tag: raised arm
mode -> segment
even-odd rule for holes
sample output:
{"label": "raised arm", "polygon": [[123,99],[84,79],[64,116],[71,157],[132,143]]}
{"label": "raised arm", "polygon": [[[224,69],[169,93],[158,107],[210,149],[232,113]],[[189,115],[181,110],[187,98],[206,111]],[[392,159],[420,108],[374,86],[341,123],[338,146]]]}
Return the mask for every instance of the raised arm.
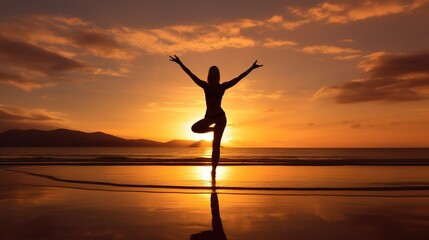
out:
{"label": "raised arm", "polygon": [[225,82],[221,85],[224,86],[226,90],[227,89],[234,86],[235,85],[242,79],[248,75],[251,71],[255,69],[264,66],[262,65],[257,64],[257,59],[250,68],[241,74],[237,77],[227,82]]}
{"label": "raised arm", "polygon": [[187,68],[175,54],[174,57],[170,56],[170,61],[176,62],[176,63],[180,65],[180,66],[191,78],[197,85],[203,88],[204,88],[205,84],[206,85],[208,84],[204,81],[203,81],[200,79]]}

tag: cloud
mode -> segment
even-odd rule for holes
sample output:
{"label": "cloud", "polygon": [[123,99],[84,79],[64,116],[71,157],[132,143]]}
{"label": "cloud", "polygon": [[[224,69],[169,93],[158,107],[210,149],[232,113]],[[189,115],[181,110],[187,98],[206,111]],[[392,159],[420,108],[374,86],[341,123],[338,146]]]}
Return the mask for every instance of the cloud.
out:
{"label": "cloud", "polygon": [[309,46],[302,48],[302,51],[307,53],[314,54],[318,53],[327,54],[353,54],[358,53],[361,51],[350,48],[344,48],[335,46],[321,45],[315,45],[313,46]]}
{"label": "cloud", "polygon": [[60,55],[36,46],[32,44],[14,40],[13,40],[0,36],[0,82],[15,86],[28,91],[46,86],[52,85],[56,81],[60,80],[64,73],[76,71],[87,71],[88,67],[83,63]]}
{"label": "cloud", "polygon": [[2,61],[11,63],[18,66],[27,68],[47,74],[66,71],[71,71],[87,67],[83,63],[67,58],[52,52],[46,50],[31,44],[23,42],[11,40],[0,36],[0,58]]}
{"label": "cloud", "polygon": [[369,55],[357,65],[365,72],[363,78],[348,81],[339,86],[325,87],[316,92],[314,98],[327,97],[333,97],[339,103],[353,103],[373,101],[401,102],[422,100],[427,99],[429,92],[429,53],[425,52],[410,54],[393,54],[381,52],[377,52]]}
{"label": "cloud", "polygon": [[310,8],[305,9],[294,7],[289,7],[289,11],[300,18],[309,22],[343,23],[365,20],[371,18],[403,13],[412,11],[428,3],[428,0],[419,0],[407,1],[401,0],[397,1],[385,0],[366,0],[362,1],[332,3],[328,2],[324,2]]}
{"label": "cloud", "polygon": [[328,45],[315,45],[311,46],[307,46],[297,50],[310,54],[320,54],[335,55],[334,59],[337,60],[352,60],[361,57],[361,55],[357,53],[361,53],[361,50],[354,49]]}
{"label": "cloud", "polygon": [[0,104],[0,131],[3,131],[11,129],[29,129],[33,128],[44,129],[51,129],[61,127],[66,127],[69,125],[69,121],[65,119],[62,113],[49,111],[45,109],[29,109],[6,105]]}
{"label": "cloud", "polygon": [[300,27],[310,22],[310,20],[306,19],[305,20],[293,21],[285,21],[282,23],[282,27],[285,29],[290,30],[295,30],[295,29]]}
{"label": "cloud", "polygon": [[25,91],[29,91],[52,85],[47,79],[36,79],[38,74],[24,69],[15,68],[5,69],[5,67],[0,67],[0,83],[2,83],[17,87]]}
{"label": "cloud", "polygon": [[79,31],[75,33],[71,36],[72,43],[79,47],[84,48],[93,55],[107,58],[120,59],[129,59],[133,58],[138,55],[132,51],[127,49],[123,46],[113,37],[105,32],[98,30],[91,29],[93,30],[85,30]]}
{"label": "cloud", "polygon": [[242,34],[243,30],[276,24],[274,19],[261,20],[249,19],[238,19],[234,21],[206,24],[172,25],[156,28],[137,28],[124,26],[106,27],[101,27],[92,22],[72,17],[42,15],[10,20],[9,22],[0,23],[0,29],[3,35],[33,44],[42,48],[55,47],[71,52],[78,56],[86,54],[110,59],[133,60],[142,50],[150,53],[161,54],[188,52],[205,52],[225,48],[240,48],[256,46],[257,41],[252,38]]}
{"label": "cloud", "polygon": [[117,71],[89,66],[85,63],[42,48],[33,44],[14,39],[7,38],[0,35],[0,82],[20,88],[26,91],[30,91],[41,88],[55,85],[60,82],[73,80],[69,75],[73,74],[96,75],[106,75],[115,76],[121,74],[121,70]]}
{"label": "cloud", "polygon": [[189,52],[206,52],[226,48],[243,48],[256,46],[257,42],[253,38],[245,36],[241,34],[242,30],[261,26],[264,22],[248,19],[241,19],[236,21],[210,25],[192,25],[168,26],[161,28],[154,29],[134,28],[121,28],[112,30],[121,41],[135,48],[144,50],[150,53],[157,54],[165,54]]}
{"label": "cloud", "polygon": [[275,40],[272,38],[267,38],[263,44],[264,47],[273,48],[281,47],[286,46],[286,47],[293,46],[297,45],[297,43],[292,41],[282,40]]}
{"label": "cloud", "polygon": [[55,85],[64,81],[84,81],[100,75],[121,76],[128,70],[121,66],[122,62],[116,62],[119,70],[109,68],[116,63],[105,64],[110,67],[101,67],[104,62],[91,60],[84,61],[85,56],[89,55],[102,57],[108,59],[128,59],[136,54],[131,53],[113,38],[93,24],[77,18],[71,18],[51,16],[34,16],[25,18],[8,20],[0,23],[0,82],[17,87],[23,90],[28,91]]}
{"label": "cloud", "polygon": [[260,22],[259,26],[262,26],[269,29],[284,29],[292,31],[293,30],[310,22],[311,21],[306,19],[300,20],[285,20],[283,16],[278,15],[274,15],[270,18]]}
{"label": "cloud", "polygon": [[[243,19],[215,24],[177,25],[155,28],[103,27],[98,26],[94,23],[72,17],[41,15],[43,16],[29,16],[22,18],[16,18],[0,22],[0,82],[29,91],[49,86],[53,86],[62,81],[69,80],[83,81],[87,79],[92,79],[98,75],[121,76],[129,71],[126,63],[133,60],[143,51],[154,54],[165,54],[189,52],[206,52],[226,48],[241,48],[257,46],[257,41],[242,34],[243,30],[264,25],[266,21]],[[92,56],[103,58],[100,60]]]}
{"label": "cloud", "polygon": [[109,32],[108,29],[104,29],[91,22],[85,21],[81,19],[72,17],[42,15],[40,16],[30,16],[25,18],[15,19],[0,24],[0,29],[3,35],[12,38],[31,43],[40,47],[44,48],[56,46],[58,49],[67,50],[75,53],[75,55],[89,54],[105,58],[124,59],[133,59],[136,55],[131,50],[117,41],[115,35]]}
{"label": "cloud", "polygon": [[361,55],[357,54],[352,54],[354,55],[337,56],[333,59],[340,60],[351,60],[361,57]]}
{"label": "cloud", "polygon": [[[144,52],[152,54],[164,54],[192,52],[206,52],[229,48],[248,48],[258,46],[269,48],[292,47],[298,44],[292,41],[275,39],[266,35],[262,38],[254,33],[267,32],[274,32],[280,29],[293,30],[312,22],[341,23],[364,20],[373,17],[409,12],[426,4],[428,0],[400,1],[381,1],[357,1],[353,3],[331,3],[325,2],[309,8],[289,7],[289,12],[285,16],[273,15],[266,19],[240,19],[224,22],[217,22],[180,25],[172,25],[155,28],[141,28],[122,26],[104,27],[83,19],[70,16],[56,16],[48,15],[28,16],[0,21],[0,82],[18,87],[27,91],[55,85],[62,81],[68,80],[85,81],[85,79],[95,79],[97,75],[122,76],[128,72],[129,63],[134,60]],[[361,57],[361,51],[356,49],[325,45],[305,46],[299,50],[311,54],[330,54],[337,60],[349,60]]]}

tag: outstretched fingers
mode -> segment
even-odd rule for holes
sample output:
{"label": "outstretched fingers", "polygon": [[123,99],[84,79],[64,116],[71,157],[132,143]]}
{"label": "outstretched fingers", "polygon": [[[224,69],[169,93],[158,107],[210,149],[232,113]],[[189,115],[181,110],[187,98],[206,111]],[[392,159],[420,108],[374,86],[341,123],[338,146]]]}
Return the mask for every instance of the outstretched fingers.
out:
{"label": "outstretched fingers", "polygon": [[264,65],[257,64],[257,60],[256,59],[252,66],[253,69],[258,68],[263,66]]}
{"label": "outstretched fingers", "polygon": [[168,56],[171,58],[168,60],[178,63],[180,63],[180,60],[178,56],[174,55],[175,56]]}

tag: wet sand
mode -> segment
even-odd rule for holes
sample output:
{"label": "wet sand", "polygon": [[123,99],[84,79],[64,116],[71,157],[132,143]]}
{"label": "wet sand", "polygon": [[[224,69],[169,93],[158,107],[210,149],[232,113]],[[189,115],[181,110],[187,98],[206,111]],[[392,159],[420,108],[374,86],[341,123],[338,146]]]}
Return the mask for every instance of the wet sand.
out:
{"label": "wet sand", "polygon": [[[428,190],[414,191],[409,190],[365,192],[359,191],[253,191],[201,189],[168,189],[129,187],[121,187],[63,182],[19,172],[7,171],[2,168],[0,172],[0,239],[165,239],[187,239],[199,237],[223,239],[220,228],[227,239],[429,239],[429,194]],[[56,167],[48,170],[59,174],[69,171],[68,167]]]}

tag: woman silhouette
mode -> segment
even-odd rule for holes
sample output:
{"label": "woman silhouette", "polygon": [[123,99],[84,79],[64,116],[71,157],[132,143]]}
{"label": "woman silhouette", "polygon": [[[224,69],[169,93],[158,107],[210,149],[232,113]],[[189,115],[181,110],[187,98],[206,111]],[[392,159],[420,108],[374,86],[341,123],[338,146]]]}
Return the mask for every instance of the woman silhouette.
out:
{"label": "woman silhouette", "polygon": [[210,67],[207,79],[207,82],[201,80],[186,67],[175,54],[174,57],[170,56],[170,61],[176,62],[191,78],[195,83],[203,89],[205,94],[206,108],[205,117],[193,124],[192,131],[196,133],[205,133],[213,131],[214,132],[214,136],[212,144],[212,177],[215,177],[216,173],[216,168],[218,164],[220,156],[220,148],[221,140],[227,121],[225,113],[220,105],[225,91],[235,85],[253,70],[264,65],[259,65],[256,60],[250,68],[232,80],[220,84],[220,74],[219,69],[215,66]]}

